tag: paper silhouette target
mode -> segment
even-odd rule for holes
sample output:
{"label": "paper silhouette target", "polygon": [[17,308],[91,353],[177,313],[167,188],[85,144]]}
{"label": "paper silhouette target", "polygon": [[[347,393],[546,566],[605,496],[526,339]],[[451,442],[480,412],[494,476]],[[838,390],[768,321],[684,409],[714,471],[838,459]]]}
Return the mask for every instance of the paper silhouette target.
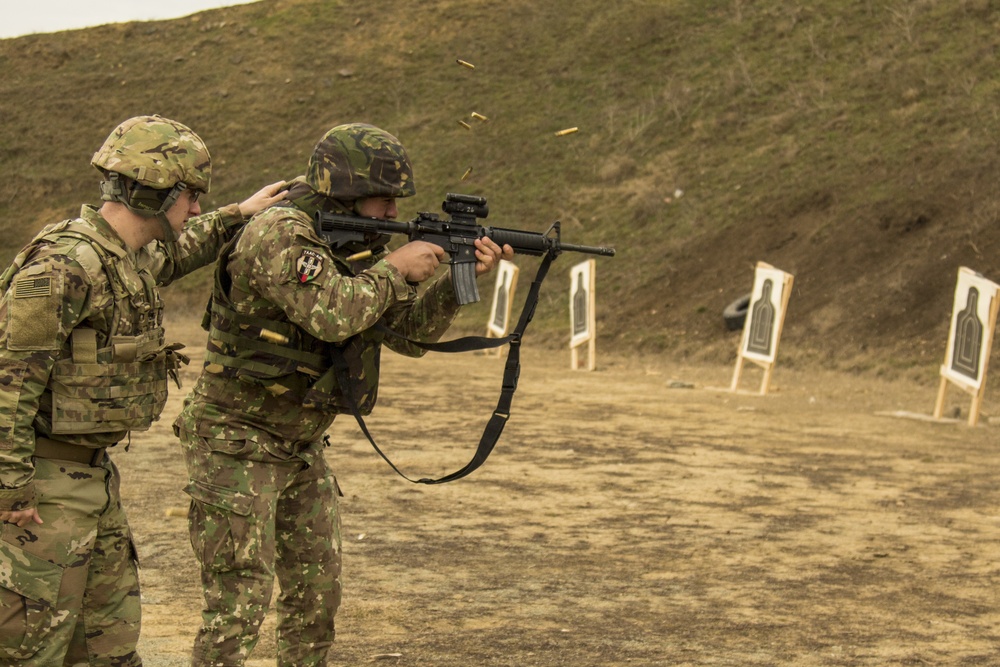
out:
{"label": "paper silhouette target", "polygon": [[784,316],[785,302],[783,298],[788,273],[763,265],[757,265],[753,290],[747,312],[747,319],[744,326],[743,347],[743,355],[754,360],[772,363],[775,359],[779,333]]}
{"label": "paper silhouette target", "polygon": [[571,269],[570,305],[571,325],[571,346],[577,346],[587,341],[592,336],[593,284],[594,267],[596,263],[592,259],[578,264]]}
{"label": "paper silhouette target", "polygon": [[941,379],[933,416],[938,419],[943,418],[947,390],[950,383],[972,396],[967,424],[976,426],[985,389],[985,380],[998,311],[1000,304],[997,297],[1000,292],[1000,286],[968,268],[962,266],[958,272],[945,357],[945,361],[940,370]]}
{"label": "paper silhouette target", "polygon": [[596,260],[587,260],[571,267],[569,300],[570,314],[570,330],[571,368],[576,369],[581,368],[578,350],[583,345],[587,345],[587,358],[584,367],[588,370],[594,370],[596,365],[595,354],[596,326],[595,304]]}
{"label": "paper silhouette target", "polygon": [[731,386],[732,392],[737,390],[745,359],[765,368],[759,394],[767,394],[778,346],[794,276],[762,262],[758,262],[755,270],[754,281],[740,343],[739,352]]}
{"label": "paper silhouette target", "polygon": [[995,321],[994,308],[998,285],[969,269],[963,267],[959,272],[955,292],[945,364],[942,371],[953,382],[977,389],[981,386],[985,373],[986,361],[990,353],[989,344],[992,340]]}
{"label": "paper silhouette target", "polygon": [[518,277],[518,267],[512,262],[505,260],[501,260],[497,268],[497,276],[493,294],[491,313],[487,328],[488,335],[500,338],[508,334],[512,309],[512,305]]}

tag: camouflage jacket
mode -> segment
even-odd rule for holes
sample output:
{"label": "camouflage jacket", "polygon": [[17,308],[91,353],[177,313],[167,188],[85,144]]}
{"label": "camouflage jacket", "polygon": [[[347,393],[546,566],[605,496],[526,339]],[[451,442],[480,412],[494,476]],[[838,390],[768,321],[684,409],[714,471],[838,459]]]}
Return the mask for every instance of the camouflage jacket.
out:
{"label": "camouflage jacket", "polygon": [[[228,283],[230,293],[220,300],[239,313],[276,331],[297,330],[293,338],[316,350],[315,342],[337,345],[360,336],[372,336],[371,329],[379,320],[395,331],[415,340],[436,341],[449,328],[458,312],[449,275],[444,274],[419,294],[383,256],[350,264],[318,237],[308,214],[294,206],[274,206],[259,213],[248,222],[229,257],[225,280],[217,280],[216,292]],[[211,440],[212,448],[239,456],[289,458],[315,455],[315,446],[342,408],[303,403],[300,395],[286,389],[288,381],[271,387],[226,373],[222,367],[212,363],[209,355],[202,373],[175,423],[175,428]],[[384,345],[406,356],[424,355],[424,350],[389,336]],[[382,343],[380,334],[371,339],[377,345]]]}
{"label": "camouflage jacket", "polygon": [[[84,206],[78,219],[48,226],[18,256],[5,274],[0,309],[0,510],[34,506],[33,461],[36,435],[92,448],[111,446],[126,436],[128,430],[88,429],[83,423],[75,433],[72,423],[54,429],[53,391],[58,369],[73,362],[74,331],[90,334],[92,348],[104,352],[120,341],[163,348],[162,303],[157,288],[211,262],[236,226],[243,222],[238,206],[232,205],[189,221],[176,246],[169,248],[157,242],[132,252],[93,206]],[[146,422],[158,417],[163,404],[143,407]],[[114,269],[112,277],[105,268],[110,256]],[[70,227],[83,231],[79,234],[67,233]]]}

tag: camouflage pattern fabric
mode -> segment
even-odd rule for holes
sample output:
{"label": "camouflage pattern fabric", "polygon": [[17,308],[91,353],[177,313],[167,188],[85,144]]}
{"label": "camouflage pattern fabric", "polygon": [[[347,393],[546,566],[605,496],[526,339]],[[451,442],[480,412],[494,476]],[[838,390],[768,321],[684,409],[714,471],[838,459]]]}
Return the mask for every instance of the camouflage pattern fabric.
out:
{"label": "camouflage pattern fabric", "polygon": [[120,124],[109,136],[92,158],[92,165],[97,168],[121,174],[144,185],[159,189],[168,189],[180,181],[203,192],[209,192],[211,180],[211,158],[206,145],[190,128],[178,122],[155,115],[131,118]]}
{"label": "camouflage pattern fabric", "polygon": [[[372,328],[350,337],[343,344],[329,343],[301,333],[301,329],[290,323],[246,314],[236,309],[230,299],[231,283],[227,269],[237,237],[222,250],[216,272],[216,282],[207,316],[209,334],[205,360],[206,371],[229,378],[236,378],[265,387],[271,394],[280,394],[286,402],[333,413],[350,412],[355,404],[363,414],[369,414],[377,398],[380,352],[384,334]],[[296,269],[308,280],[312,271],[321,271],[323,258],[305,249]],[[344,381],[352,387],[345,394],[340,385],[341,378],[331,367],[331,359],[341,359],[346,369]]]}
{"label": "camouflage pattern fabric", "polygon": [[[246,225],[225,268],[231,288],[228,299],[235,310],[260,320],[275,322],[274,331],[294,325],[304,346],[320,343],[341,343],[370,329],[378,320],[412,340],[437,341],[459,313],[448,272],[443,275],[418,296],[415,288],[407,284],[396,268],[382,258],[350,267],[319,239],[308,216],[295,207],[272,207],[257,214]],[[268,452],[284,460],[298,455],[329,428],[337,413],[305,405],[291,392],[269,389],[267,385],[244,381],[227,375],[221,367],[207,363],[176,422],[184,430],[216,438],[244,440],[248,431],[255,432],[254,443]],[[394,338],[385,344],[400,354],[418,357],[426,351]]]}
{"label": "camouflage pattern fabric", "polygon": [[[315,542],[300,532],[303,524],[322,536],[339,532],[336,518],[326,512],[322,484],[293,485],[295,502],[271,480],[288,479],[287,469],[309,465],[304,474],[318,475],[326,467],[321,440],[337,414],[334,410],[311,407],[271,384],[239,378],[208,361],[174,425],[186,449],[192,499],[191,528],[196,554],[201,562],[206,601],[203,626],[198,636],[195,665],[242,665],[257,641],[259,605],[266,604],[270,589],[268,572],[292,578],[294,597],[309,603],[281,613],[279,633],[280,665],[322,664],[334,627],[322,641],[310,634],[316,621],[306,610],[313,608],[335,611],[327,569],[322,570],[301,548],[315,549]],[[278,332],[294,327],[303,346],[337,344],[364,333],[380,320],[412,339],[430,341],[439,339],[459,311],[447,272],[419,295],[394,266],[379,257],[355,264],[333,253],[316,234],[310,216],[295,205],[266,208],[248,222],[223,269],[228,277],[216,284],[229,285],[228,306]],[[239,530],[251,530],[253,539],[227,560],[231,547],[204,543]],[[385,343],[399,353],[420,357],[424,350],[395,339]],[[204,494],[206,489],[227,500],[213,502]],[[248,342],[260,332],[259,327],[245,330]],[[295,576],[305,577],[307,591],[300,590]],[[252,495],[250,487],[256,484],[268,490]]]}
{"label": "camouflage pattern fabric", "polygon": [[350,201],[372,197],[385,197],[400,198],[412,196],[416,193],[410,162],[405,149],[394,136],[383,130],[367,124],[354,123],[333,127],[317,144],[307,166],[306,181],[318,193],[344,201]]}
{"label": "camouflage pattern fabric", "polygon": [[308,464],[301,459],[283,460],[256,451],[250,443],[203,438],[182,431],[185,459],[191,480],[186,489],[191,498],[189,521],[191,542],[201,568],[206,603],[202,626],[195,641],[192,666],[243,665],[258,641],[258,631],[270,604],[276,577],[279,584],[277,636],[280,667],[306,667],[324,664],[335,636],[334,617],[341,600],[341,542],[337,483],[321,455]]}
{"label": "camouflage pattern fabric", "polygon": [[37,459],[34,479],[39,493],[39,512],[44,523],[20,528],[13,524],[3,524],[0,542],[0,664],[30,667],[50,667],[54,665],[98,665],[129,667],[143,664],[135,650],[140,630],[140,604],[135,551],[120,498],[118,471],[108,458],[101,467],[63,461]]}
{"label": "camouflage pattern fabric", "polygon": [[[141,355],[145,336],[162,336],[162,302],[156,288],[211,262],[242,218],[236,205],[190,220],[178,244],[168,249],[158,242],[131,252],[94,207],[84,206],[76,223],[87,228],[90,237],[60,236],[51,225],[21,252],[0,278],[0,470],[0,510],[37,509],[44,523],[21,529],[12,524],[2,524],[0,583],[0,626],[1,664],[10,664],[20,655],[29,655],[33,641],[42,646],[36,656],[14,664],[49,665],[73,664],[140,665],[135,649],[138,632],[138,590],[127,522],[118,495],[118,476],[109,462],[100,468],[34,457],[36,435],[88,449],[108,447],[127,436],[127,430],[90,433],[82,422],[78,433],[66,424],[55,434],[53,423],[53,384],[56,366],[73,358],[73,331],[93,331],[93,352],[99,357],[123,340],[135,343],[135,355]],[[113,275],[107,275],[104,253],[115,256]]]}
{"label": "camouflage pattern fabric", "polygon": [[[22,509],[30,506],[33,495],[31,482],[35,432],[50,438],[53,434],[51,375],[57,363],[72,358],[71,332],[81,326],[97,331],[96,348],[109,348],[115,336],[140,336],[162,325],[162,301],[155,289],[213,261],[231,233],[230,228],[242,221],[236,205],[193,219],[189,222],[176,249],[168,251],[158,242],[132,253],[93,207],[84,206],[78,221],[121,249],[118,276],[108,276],[94,244],[78,239],[54,241],[47,239],[48,227],[18,257],[0,281],[4,293],[0,300],[0,509]],[[57,440],[94,448],[109,446],[123,439],[126,431],[97,433],[59,433]]]}

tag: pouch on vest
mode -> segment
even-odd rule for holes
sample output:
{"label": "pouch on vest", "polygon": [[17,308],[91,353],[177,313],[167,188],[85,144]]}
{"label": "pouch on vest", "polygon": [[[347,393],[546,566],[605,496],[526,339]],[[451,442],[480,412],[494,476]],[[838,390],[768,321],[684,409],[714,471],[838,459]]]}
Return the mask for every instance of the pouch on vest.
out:
{"label": "pouch on vest", "polygon": [[352,413],[352,406],[337,383],[332,355],[342,356],[350,368],[357,408],[364,414],[370,414],[377,399],[382,333],[371,331],[352,337],[340,345],[320,341],[288,322],[281,322],[242,314],[222,304],[218,298],[214,298],[211,307],[211,319],[204,371],[256,383],[275,394],[289,397],[309,408],[345,413]]}
{"label": "pouch on vest", "polygon": [[147,429],[161,414],[167,398],[167,379],[185,359],[176,353],[176,346],[165,346],[161,344],[163,329],[155,329],[134,337],[115,336],[111,347],[100,349],[96,348],[96,330],[78,327],[71,335],[72,357],[55,363],[50,382],[53,403],[52,418],[52,433],[98,433]]}

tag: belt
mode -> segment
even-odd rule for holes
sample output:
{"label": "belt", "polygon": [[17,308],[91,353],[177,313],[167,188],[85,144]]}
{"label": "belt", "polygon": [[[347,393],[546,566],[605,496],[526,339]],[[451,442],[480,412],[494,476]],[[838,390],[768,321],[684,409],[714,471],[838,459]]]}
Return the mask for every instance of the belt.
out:
{"label": "belt", "polygon": [[106,448],[94,448],[62,442],[39,436],[35,437],[35,456],[41,458],[63,460],[86,464],[94,467],[100,466],[106,455]]}

